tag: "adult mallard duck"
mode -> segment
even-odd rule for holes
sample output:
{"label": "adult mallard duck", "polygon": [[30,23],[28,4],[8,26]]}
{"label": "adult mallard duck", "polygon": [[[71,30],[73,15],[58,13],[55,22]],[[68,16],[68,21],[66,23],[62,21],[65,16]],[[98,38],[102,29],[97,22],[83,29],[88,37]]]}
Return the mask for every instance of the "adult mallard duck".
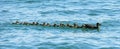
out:
{"label": "adult mallard duck", "polygon": [[84,24],[80,27],[85,28],[96,29],[98,29],[101,24],[100,23],[96,23],[96,25],[86,24]]}

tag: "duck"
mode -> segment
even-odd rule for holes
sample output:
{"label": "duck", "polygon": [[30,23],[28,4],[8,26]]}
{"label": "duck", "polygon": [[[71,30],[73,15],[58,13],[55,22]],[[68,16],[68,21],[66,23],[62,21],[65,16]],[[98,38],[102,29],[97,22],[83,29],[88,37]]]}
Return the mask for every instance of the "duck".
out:
{"label": "duck", "polygon": [[98,29],[101,24],[100,23],[96,23],[96,25],[86,24],[84,24],[80,27],[85,28],[94,29]]}

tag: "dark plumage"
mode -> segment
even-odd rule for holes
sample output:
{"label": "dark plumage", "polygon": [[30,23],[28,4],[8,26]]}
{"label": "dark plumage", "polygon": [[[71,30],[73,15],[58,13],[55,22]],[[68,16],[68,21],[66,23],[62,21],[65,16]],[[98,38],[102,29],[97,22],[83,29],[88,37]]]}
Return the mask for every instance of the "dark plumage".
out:
{"label": "dark plumage", "polygon": [[37,21],[35,25],[39,25],[39,23]]}
{"label": "dark plumage", "polygon": [[96,23],[96,25],[86,24],[84,24],[80,27],[84,28],[88,28],[95,29],[100,28],[98,27],[102,24],[98,23]]}
{"label": "dark plumage", "polygon": [[78,26],[75,22],[73,25],[73,28],[77,28]]}
{"label": "dark plumage", "polygon": [[15,21],[17,22],[13,22],[12,24],[19,24],[19,21]]}
{"label": "dark plumage", "polygon": [[40,24],[37,22],[33,22],[31,23],[27,22],[23,22],[15,21],[17,22],[13,22],[12,24],[16,24],[27,25],[39,25],[43,26],[56,27],[63,27],[76,28],[84,28],[95,29],[99,29],[99,27],[101,24],[100,23],[96,23],[96,25],[88,24],[84,24],[81,26],[77,25],[79,24],[74,23],[73,25],[60,23],[59,25],[55,24],[51,25],[48,23],[44,22],[41,24]]}
{"label": "dark plumage", "polygon": [[66,24],[67,27],[73,27],[69,24]]}
{"label": "dark plumage", "polygon": [[46,25],[47,26],[51,26],[48,22]]}
{"label": "dark plumage", "polygon": [[31,22],[33,23],[30,23],[30,25],[35,25],[35,22]]}
{"label": "dark plumage", "polygon": [[41,24],[39,25],[45,26],[47,24],[44,22]]}
{"label": "dark plumage", "polygon": [[28,22],[23,22],[23,25],[28,25]]}
{"label": "dark plumage", "polygon": [[53,24],[53,27],[59,27],[59,25],[55,24]]}
{"label": "dark plumage", "polygon": [[65,27],[65,25],[61,23],[60,24],[59,26],[61,27]]}

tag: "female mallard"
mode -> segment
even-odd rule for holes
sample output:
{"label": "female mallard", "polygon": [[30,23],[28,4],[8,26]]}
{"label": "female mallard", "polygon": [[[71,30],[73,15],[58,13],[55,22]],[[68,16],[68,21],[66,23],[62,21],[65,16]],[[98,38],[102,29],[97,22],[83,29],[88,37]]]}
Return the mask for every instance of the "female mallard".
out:
{"label": "female mallard", "polygon": [[84,28],[88,28],[95,29],[99,28],[100,24],[101,25],[100,23],[96,23],[96,27],[95,25],[88,24],[84,24],[80,27]]}

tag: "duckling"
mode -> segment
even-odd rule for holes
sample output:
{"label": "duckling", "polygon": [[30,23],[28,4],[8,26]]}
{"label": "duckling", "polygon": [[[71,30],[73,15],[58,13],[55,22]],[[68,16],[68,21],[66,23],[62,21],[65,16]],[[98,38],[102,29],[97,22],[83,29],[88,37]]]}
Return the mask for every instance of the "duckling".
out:
{"label": "duckling", "polygon": [[47,24],[44,22],[41,24],[39,25],[45,26]]}
{"label": "duckling", "polygon": [[65,25],[69,27],[70,25],[71,24],[67,24]]}
{"label": "duckling", "polygon": [[83,28],[81,26],[77,26],[77,28]]}
{"label": "duckling", "polygon": [[85,28],[96,29],[98,29],[101,24],[100,23],[96,23],[96,27],[95,25],[88,24],[84,24],[80,27]]}
{"label": "duckling", "polygon": [[69,24],[65,25],[68,27],[72,27],[73,26]]}
{"label": "duckling", "polygon": [[59,27],[59,25],[55,24],[53,24],[53,27]]}
{"label": "duckling", "polygon": [[49,22],[48,24],[47,22],[46,26],[50,26]]}
{"label": "duckling", "polygon": [[74,22],[73,28],[81,28],[81,26],[80,26],[75,23]]}
{"label": "duckling", "polygon": [[53,27],[56,27],[57,25],[58,24],[53,24]]}
{"label": "duckling", "polygon": [[77,28],[78,26],[75,22],[73,25],[73,28]]}
{"label": "duckling", "polygon": [[28,22],[24,22],[21,24],[25,25],[29,25],[29,23]]}
{"label": "duckling", "polygon": [[60,26],[61,27],[65,27],[65,24],[60,23],[59,27]]}
{"label": "duckling", "polygon": [[35,21],[35,25],[38,25],[40,23],[36,22]]}
{"label": "duckling", "polygon": [[13,24],[19,24],[19,23],[18,19],[17,21],[12,23]]}
{"label": "duckling", "polygon": [[28,25],[35,25],[35,22],[33,22]]}

